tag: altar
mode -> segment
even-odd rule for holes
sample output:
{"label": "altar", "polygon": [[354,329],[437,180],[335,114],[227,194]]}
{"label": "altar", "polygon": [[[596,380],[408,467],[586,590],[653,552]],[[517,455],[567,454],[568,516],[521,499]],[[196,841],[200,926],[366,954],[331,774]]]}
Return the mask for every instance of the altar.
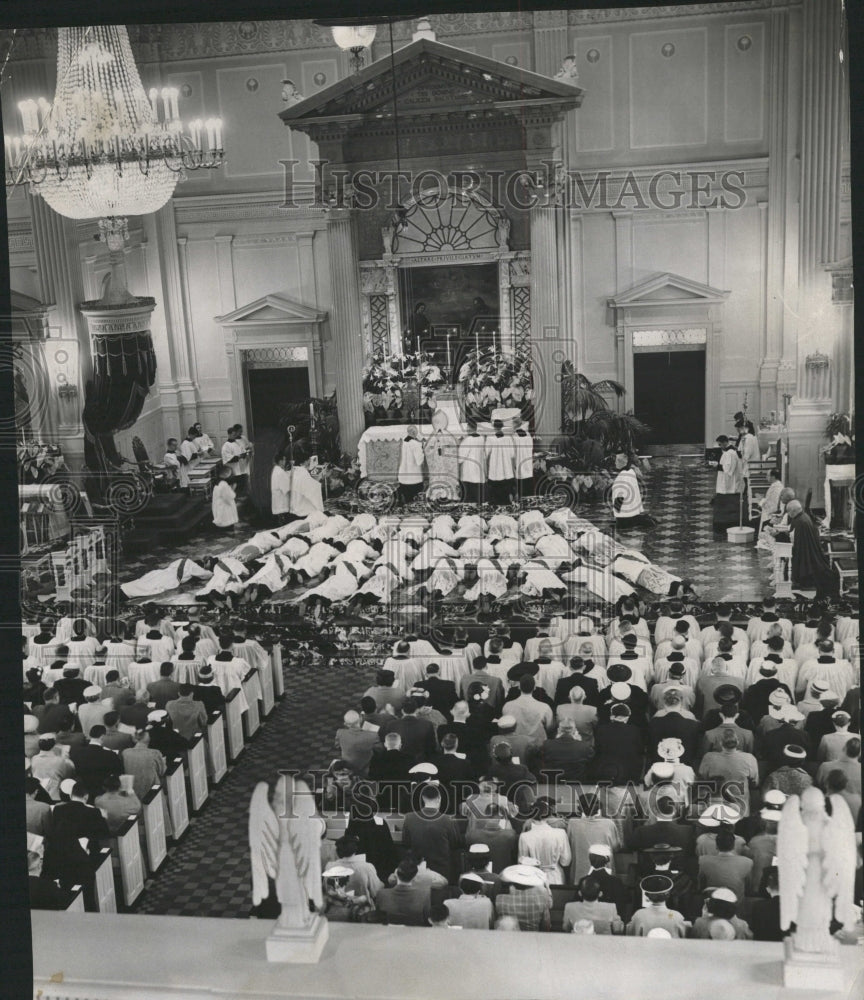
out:
{"label": "altar", "polygon": [[[370,427],[365,430],[358,443],[358,458],[361,477],[374,482],[396,482],[400,458],[401,443],[406,436],[409,426],[416,426],[422,439],[430,438],[439,426],[452,440],[445,447],[453,450],[451,454],[446,453],[441,456],[452,461],[457,461],[459,443],[468,432],[468,425],[462,419],[458,400],[454,397],[440,399],[433,417],[436,427],[431,424],[396,424]],[[514,419],[520,415],[519,409],[503,408],[492,412],[493,419],[500,419],[505,422],[505,429],[512,429]],[[494,434],[492,422],[477,423],[477,432],[484,436]],[[440,416],[443,412],[446,422]]]}

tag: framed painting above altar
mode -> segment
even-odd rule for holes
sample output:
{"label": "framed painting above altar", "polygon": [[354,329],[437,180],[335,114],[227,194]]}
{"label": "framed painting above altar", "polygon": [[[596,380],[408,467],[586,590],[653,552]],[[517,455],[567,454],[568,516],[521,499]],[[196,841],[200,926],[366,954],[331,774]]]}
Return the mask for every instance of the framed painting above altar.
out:
{"label": "framed painting above altar", "polygon": [[499,268],[496,262],[484,262],[403,268],[398,273],[400,304],[400,313],[403,318],[403,335],[404,349],[412,353],[420,350],[432,352],[443,360],[446,352],[446,342],[448,332],[454,359],[477,346],[476,339],[481,347],[491,346],[493,336],[498,338],[501,330],[499,299]]}

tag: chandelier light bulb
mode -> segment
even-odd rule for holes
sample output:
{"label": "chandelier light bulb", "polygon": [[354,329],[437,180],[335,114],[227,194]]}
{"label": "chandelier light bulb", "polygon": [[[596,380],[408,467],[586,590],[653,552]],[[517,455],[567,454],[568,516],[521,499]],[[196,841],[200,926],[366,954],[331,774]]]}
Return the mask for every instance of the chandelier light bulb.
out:
{"label": "chandelier light bulb", "polygon": [[26,182],[33,194],[40,194],[55,211],[70,218],[107,220],[112,233],[124,218],[154,213],[169,201],[177,184],[191,170],[218,168],[223,163],[221,119],[207,119],[208,147],[203,146],[201,120],[191,123],[186,133],[180,117],[178,87],[143,87],[131,50],[126,27],[101,25],[84,28],[60,28],[58,34],[57,90],[52,104],[43,98],[20,101],[22,135],[4,137],[7,188]]}

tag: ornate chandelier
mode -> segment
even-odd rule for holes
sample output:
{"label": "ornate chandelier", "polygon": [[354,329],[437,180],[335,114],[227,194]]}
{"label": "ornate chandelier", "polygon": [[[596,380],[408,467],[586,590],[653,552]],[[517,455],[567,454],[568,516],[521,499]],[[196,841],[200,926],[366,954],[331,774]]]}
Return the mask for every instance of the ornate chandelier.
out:
{"label": "ornate chandelier", "polygon": [[165,205],[188,170],[219,168],[224,160],[221,119],[189,121],[187,130],[179,116],[177,88],[144,90],[124,26],[91,26],[58,29],[57,88],[53,105],[43,98],[20,101],[23,136],[5,136],[6,187],[27,183],[32,194],[40,194],[57,213],[75,219],[99,218],[100,238],[119,250],[128,234],[127,217],[153,213]]}

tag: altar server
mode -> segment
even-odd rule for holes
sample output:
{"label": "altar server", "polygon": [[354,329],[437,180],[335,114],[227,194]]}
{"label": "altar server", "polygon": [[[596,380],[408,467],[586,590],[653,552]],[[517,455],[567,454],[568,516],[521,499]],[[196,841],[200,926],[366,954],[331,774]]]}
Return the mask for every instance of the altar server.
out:
{"label": "altar server", "polygon": [[401,444],[399,466],[397,475],[400,497],[403,504],[407,504],[421,494],[423,490],[423,471],[425,459],[423,447],[419,439],[419,432],[417,427],[412,425],[408,427],[406,435]]}
{"label": "altar server", "polygon": [[464,500],[469,503],[484,503],[484,486],[486,479],[486,459],[484,438],[477,431],[476,422],[468,420],[469,432],[461,441],[458,448],[459,470],[459,475],[462,486],[462,495]]}
{"label": "altar server", "polygon": [[502,505],[509,503],[515,482],[515,450],[513,436],[504,433],[502,420],[493,421],[494,434],[487,438],[485,446],[487,461],[488,499],[490,503]]}

